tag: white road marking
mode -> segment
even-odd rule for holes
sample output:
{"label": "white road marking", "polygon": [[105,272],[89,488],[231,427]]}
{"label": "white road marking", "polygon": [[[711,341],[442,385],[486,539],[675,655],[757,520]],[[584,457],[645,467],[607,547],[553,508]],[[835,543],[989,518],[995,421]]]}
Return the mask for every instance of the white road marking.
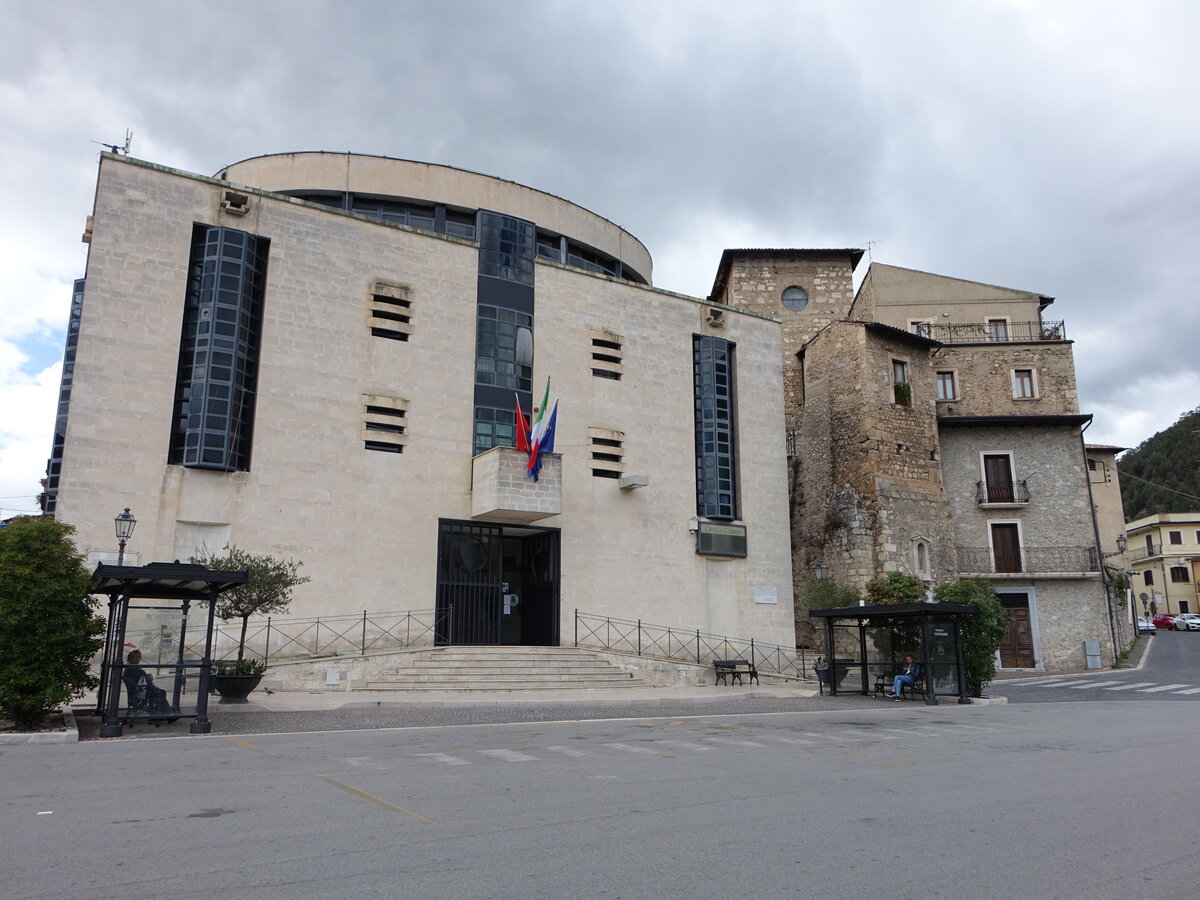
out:
{"label": "white road marking", "polygon": [[691,742],[671,739],[672,740],[662,740],[657,742],[666,745],[675,745],[694,752],[709,752],[714,750],[715,748]]}
{"label": "white road marking", "polygon": [[1110,685],[1118,685],[1123,682],[1118,681],[1100,681],[1091,683],[1071,685],[1071,689],[1079,690],[1092,688],[1103,687]]}
{"label": "white road marking", "polygon": [[644,746],[632,744],[616,742],[604,743],[604,746],[617,750],[621,752],[637,754],[653,754],[658,752],[657,750]]}
{"label": "white road marking", "polygon": [[706,737],[706,741],[732,746],[747,747],[762,747],[763,745],[757,742],[718,736]]}
{"label": "white road marking", "polygon": [[1154,687],[1146,688],[1140,691],[1149,693],[1170,691],[1189,687],[1189,685],[1181,683],[1179,684],[1171,684]]}
{"label": "white road marking", "polygon": [[477,752],[508,762],[538,761],[539,758],[531,755],[508,749],[493,749],[489,750],[481,750]]}
{"label": "white road marking", "polygon": [[1152,682],[1142,682],[1138,683],[1134,683],[1115,687],[1106,688],[1106,690],[1113,691],[1124,691],[1151,686],[1155,683]]}
{"label": "white road marking", "polygon": [[1200,688],[1189,688],[1191,689],[1177,691],[1173,693],[1188,695],[1200,693]]}
{"label": "white road marking", "polygon": [[559,753],[571,757],[583,757],[591,755],[587,751],[561,746],[550,746],[542,749]]}
{"label": "white road marking", "polygon": [[436,762],[446,765],[472,765],[469,761],[444,753],[420,753],[412,755],[419,757],[424,757]]}

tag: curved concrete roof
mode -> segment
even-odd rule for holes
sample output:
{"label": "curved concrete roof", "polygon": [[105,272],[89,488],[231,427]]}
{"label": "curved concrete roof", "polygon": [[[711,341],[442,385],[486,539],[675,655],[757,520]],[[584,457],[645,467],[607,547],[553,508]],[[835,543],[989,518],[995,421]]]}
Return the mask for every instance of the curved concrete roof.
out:
{"label": "curved concrete roof", "polygon": [[486,209],[531,221],[544,229],[572,239],[613,256],[652,282],[652,258],[640,240],[608,220],[562,198],[513,182],[440,164],[341,152],[308,151],[258,156],[230,164],[218,172],[216,177],[269,191],[335,191],[377,195],[442,204],[467,209]]}

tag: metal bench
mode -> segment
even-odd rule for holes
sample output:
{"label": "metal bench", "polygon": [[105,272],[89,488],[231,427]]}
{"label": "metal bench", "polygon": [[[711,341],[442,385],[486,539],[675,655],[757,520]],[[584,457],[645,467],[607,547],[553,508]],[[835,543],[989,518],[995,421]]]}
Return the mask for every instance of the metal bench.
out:
{"label": "metal bench", "polygon": [[[925,691],[925,677],[923,673],[915,677],[912,684],[901,684],[900,699],[908,699],[913,700],[924,699]],[[898,672],[892,675],[881,674],[877,676],[874,687],[874,697],[886,697],[887,693],[891,691],[895,675],[900,673]]]}
{"label": "metal bench", "polygon": [[716,679],[715,684],[730,684],[734,682],[741,684],[743,674],[752,682],[760,683],[757,670],[753,663],[745,659],[735,659],[733,660],[713,660]]}

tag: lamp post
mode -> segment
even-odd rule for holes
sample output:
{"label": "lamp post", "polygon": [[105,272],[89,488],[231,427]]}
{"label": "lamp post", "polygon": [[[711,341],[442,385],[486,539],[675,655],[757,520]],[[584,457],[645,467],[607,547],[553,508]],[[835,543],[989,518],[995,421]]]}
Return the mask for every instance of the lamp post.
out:
{"label": "lamp post", "polygon": [[123,563],[126,541],[132,536],[137,520],[130,512],[130,508],[126,507],[123,512],[114,518],[115,534],[119,543],[119,549],[117,565],[122,567]]}
{"label": "lamp post", "polygon": [[829,569],[823,560],[818,562],[815,568],[815,579],[823,581],[829,579]]}

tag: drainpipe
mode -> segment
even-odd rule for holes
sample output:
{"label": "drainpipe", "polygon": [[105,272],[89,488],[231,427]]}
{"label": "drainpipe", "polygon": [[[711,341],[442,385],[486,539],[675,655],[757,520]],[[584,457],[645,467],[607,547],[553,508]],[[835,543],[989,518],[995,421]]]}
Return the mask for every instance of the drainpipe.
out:
{"label": "drainpipe", "polygon": [[1112,607],[1112,599],[1110,595],[1110,580],[1104,562],[1103,548],[1100,535],[1094,497],[1087,462],[1086,442],[1083,434],[1091,424],[1091,419],[1081,427],[1080,437],[1083,466],[1083,475],[1087,488],[1097,558],[1101,579],[1110,631],[1110,644],[1112,651],[1112,665],[1116,665],[1119,651],[1117,632]]}

